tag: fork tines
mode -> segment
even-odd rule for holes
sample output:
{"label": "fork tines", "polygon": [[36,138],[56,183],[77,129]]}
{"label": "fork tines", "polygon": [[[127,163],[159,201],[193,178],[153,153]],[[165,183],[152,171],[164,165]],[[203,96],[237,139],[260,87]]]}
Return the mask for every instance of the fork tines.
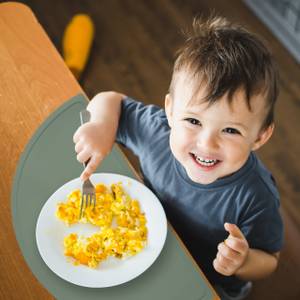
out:
{"label": "fork tines", "polygon": [[80,214],[79,219],[81,219],[84,215],[85,211],[88,207],[93,206],[93,210],[95,208],[96,204],[96,199],[95,194],[82,194],[80,206]]}

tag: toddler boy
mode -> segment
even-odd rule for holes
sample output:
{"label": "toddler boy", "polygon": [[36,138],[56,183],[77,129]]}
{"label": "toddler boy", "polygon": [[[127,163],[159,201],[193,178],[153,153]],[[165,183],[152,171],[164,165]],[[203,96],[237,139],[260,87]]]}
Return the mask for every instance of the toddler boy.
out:
{"label": "toddler boy", "polygon": [[165,110],[153,105],[145,105],[122,94],[114,92],[104,92],[95,96],[87,108],[91,113],[91,121],[81,126],[74,135],[75,149],[79,163],[90,160],[81,177],[85,181],[111,149],[115,140],[129,148],[138,156],[145,184],[154,191],[162,202],[168,218],[205,274],[223,299],[244,299],[251,287],[250,281],[265,277],[273,272],[276,268],[283,239],[283,227],[279,212],[279,197],[273,177],[256,156],[254,152],[267,142],[271,136],[274,128],[273,112],[277,94],[277,79],[273,61],[267,49],[254,35],[222,18],[212,18],[204,22],[200,20],[194,21],[194,30],[187,38],[183,46],[179,51],[174,67],[169,93],[165,99]]}

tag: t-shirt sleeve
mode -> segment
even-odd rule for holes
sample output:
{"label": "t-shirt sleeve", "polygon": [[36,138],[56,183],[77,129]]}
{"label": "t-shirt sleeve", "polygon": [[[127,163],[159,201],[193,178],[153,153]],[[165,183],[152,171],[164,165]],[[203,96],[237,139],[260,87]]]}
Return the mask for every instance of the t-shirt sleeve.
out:
{"label": "t-shirt sleeve", "polygon": [[140,156],[144,149],[151,140],[152,136],[157,132],[158,128],[166,118],[165,113],[163,109],[157,106],[153,105],[146,105],[131,98],[127,97],[122,100],[121,107],[121,112],[118,129],[117,131],[116,142],[121,144],[130,149],[135,155]]}
{"label": "t-shirt sleeve", "polygon": [[[279,200],[275,198],[276,199],[269,199],[268,204],[261,208],[260,205],[254,205],[252,209],[247,213],[248,217],[243,221],[240,227],[246,238],[249,244],[250,248],[260,249],[269,253],[274,253],[280,251],[283,245],[283,224],[279,209]],[[266,193],[263,197],[273,197],[270,193]]]}

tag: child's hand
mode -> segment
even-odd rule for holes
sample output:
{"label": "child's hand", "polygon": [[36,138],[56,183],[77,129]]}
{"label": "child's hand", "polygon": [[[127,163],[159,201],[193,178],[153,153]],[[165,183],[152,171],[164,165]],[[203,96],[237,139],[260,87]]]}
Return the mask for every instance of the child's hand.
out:
{"label": "child's hand", "polygon": [[75,150],[77,154],[77,160],[82,163],[89,161],[84,171],[82,172],[81,177],[82,180],[86,180],[93,173],[104,158],[111,150],[113,146],[114,142],[114,136],[111,132],[111,128],[104,122],[87,122],[78,128],[73,137],[73,140],[75,144]]}
{"label": "child's hand", "polygon": [[240,230],[235,224],[224,223],[225,230],[229,232],[228,238],[223,242],[218,245],[218,252],[216,257],[214,261],[213,260],[213,265],[216,271],[224,275],[229,276],[235,274],[238,269],[243,265],[248,255],[249,247],[248,243],[242,232]]}

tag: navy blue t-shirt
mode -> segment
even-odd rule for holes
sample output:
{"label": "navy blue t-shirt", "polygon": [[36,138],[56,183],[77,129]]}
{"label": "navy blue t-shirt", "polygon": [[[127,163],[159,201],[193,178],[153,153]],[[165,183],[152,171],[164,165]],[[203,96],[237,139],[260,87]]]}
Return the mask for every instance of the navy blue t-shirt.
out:
{"label": "navy blue t-shirt", "polygon": [[169,144],[170,129],[164,110],[154,105],[145,105],[128,97],[123,99],[121,113],[117,135],[117,142],[132,150],[134,154],[138,156],[145,184],[158,196],[165,210],[169,221],[173,226],[206,276],[212,284],[219,284],[228,290],[241,287],[244,282],[234,276],[225,276],[215,271],[212,264],[217,254],[217,245],[228,237],[228,233],[224,228],[224,222],[234,223],[239,227],[245,236],[251,248],[259,249],[271,253],[277,252],[281,249],[283,241],[283,226],[279,211],[279,195],[273,177],[256,156],[253,152],[243,167],[235,173],[231,175],[206,185],[193,182],[188,176],[182,165],[176,160],[171,151]]}

